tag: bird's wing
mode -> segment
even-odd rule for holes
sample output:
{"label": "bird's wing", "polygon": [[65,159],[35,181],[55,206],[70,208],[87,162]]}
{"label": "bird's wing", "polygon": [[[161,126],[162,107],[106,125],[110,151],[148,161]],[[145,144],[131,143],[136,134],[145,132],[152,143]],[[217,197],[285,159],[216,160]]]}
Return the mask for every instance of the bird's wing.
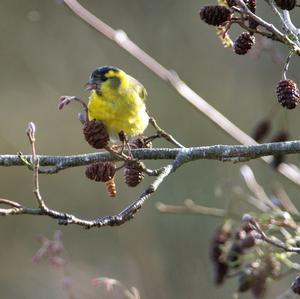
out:
{"label": "bird's wing", "polygon": [[137,80],[134,78],[128,75],[127,75],[129,78],[131,82],[131,86],[139,95],[142,100],[145,100],[147,96],[147,92],[143,85]]}

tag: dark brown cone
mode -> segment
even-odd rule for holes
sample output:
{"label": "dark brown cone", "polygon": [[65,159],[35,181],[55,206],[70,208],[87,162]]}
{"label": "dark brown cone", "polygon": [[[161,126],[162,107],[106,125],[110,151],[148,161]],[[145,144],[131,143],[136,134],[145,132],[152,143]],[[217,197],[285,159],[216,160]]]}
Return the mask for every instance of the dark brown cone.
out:
{"label": "dark brown cone", "polygon": [[228,272],[228,266],[226,262],[219,262],[214,264],[213,265],[213,280],[216,285],[220,285],[223,283]]}
{"label": "dark brown cone", "polygon": [[252,135],[251,135],[254,140],[258,142],[262,141],[267,135],[270,132],[271,128],[271,123],[269,119],[264,119],[258,123],[254,129]]}
{"label": "dark brown cone", "polygon": [[108,143],[109,139],[109,136],[107,132],[106,128],[102,122],[101,121],[91,120],[93,121],[88,121],[84,124],[83,129],[84,136],[87,142],[93,147],[97,149],[101,149],[106,147]]}
{"label": "dark brown cone", "polygon": [[124,172],[125,182],[128,186],[133,187],[137,186],[144,178],[145,176],[143,172],[141,170],[141,162],[135,162],[129,163],[125,168]]}
{"label": "dark brown cone", "polygon": [[237,39],[234,44],[234,50],[236,54],[240,55],[244,55],[251,49],[255,42],[255,38],[248,32],[243,32]]}
{"label": "dark brown cone", "polygon": [[238,268],[241,264],[240,259],[241,255],[245,254],[244,253],[244,249],[241,246],[239,241],[237,241],[233,243],[230,249],[228,254],[227,259],[230,265],[231,263],[233,268]]}
{"label": "dark brown cone", "polygon": [[292,282],[291,288],[293,292],[300,295],[300,276],[297,276],[293,283]]}
{"label": "dark brown cone", "polygon": [[213,276],[214,282],[217,286],[223,283],[226,275],[228,272],[228,267],[227,262],[223,260],[224,258],[224,252],[223,248],[225,243],[227,243],[230,237],[230,232],[224,229],[221,225],[216,231],[210,245],[210,253],[209,251],[211,261],[213,265]]}
{"label": "dark brown cone", "polygon": [[278,82],[276,90],[278,101],[282,106],[287,108],[288,109],[294,109],[299,103],[300,99],[300,95],[299,90],[296,84],[293,80],[287,79],[289,80],[283,80]]}
{"label": "dark brown cone", "polygon": [[203,21],[210,25],[216,26],[220,26],[221,25],[225,22],[230,20],[231,16],[231,11],[227,7],[218,5],[210,5],[208,6],[204,6],[200,11],[200,16]]}
{"label": "dark brown cone", "polygon": [[[284,142],[289,140],[289,133],[287,130],[283,129],[278,132],[277,133],[273,138],[271,141],[272,142]],[[285,161],[285,155],[283,154],[277,154],[279,155],[274,155],[273,158],[272,164],[271,164],[273,168],[277,169],[279,165]]]}
{"label": "dark brown cone", "polygon": [[152,142],[147,142],[147,137],[145,136],[140,136],[136,138],[131,141],[130,142],[130,147],[134,149],[137,148],[152,148]]}
{"label": "dark brown cone", "polygon": [[296,4],[296,0],[275,0],[276,5],[283,10],[291,10],[295,8]]}
{"label": "dark brown cone", "polygon": [[116,171],[116,167],[115,163],[111,162],[96,162],[92,164],[87,166],[85,172],[86,177],[90,179],[95,181],[106,182],[110,180],[114,177]]}

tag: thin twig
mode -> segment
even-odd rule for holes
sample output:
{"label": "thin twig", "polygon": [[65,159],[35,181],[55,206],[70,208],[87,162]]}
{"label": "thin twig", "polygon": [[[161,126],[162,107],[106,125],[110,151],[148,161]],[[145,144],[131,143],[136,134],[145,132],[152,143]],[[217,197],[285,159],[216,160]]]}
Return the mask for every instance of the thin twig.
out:
{"label": "thin twig", "polygon": [[284,10],[283,12],[283,16],[284,22],[291,32],[292,32],[297,36],[299,36],[300,34],[300,29],[299,29],[295,26],[291,20],[290,16],[290,12],[288,10]]}
{"label": "thin twig", "polygon": [[28,138],[30,142],[32,150],[32,156],[33,172],[33,176],[34,192],[38,205],[38,207],[42,209],[47,207],[46,206],[39,191],[39,156],[38,158],[36,154],[35,143],[35,137],[36,127],[34,123],[30,122],[28,126],[27,133]]}
{"label": "thin twig", "polygon": [[247,15],[253,19],[260,25],[277,36],[279,40],[288,45],[294,47],[294,43],[288,39],[287,38],[285,35],[272,24],[265,21],[261,18],[259,17],[250,10],[243,0],[237,0],[238,3],[242,8]]}
{"label": "thin twig", "polygon": [[278,210],[278,208],[269,198],[261,185],[259,185],[255,178],[254,174],[251,168],[247,165],[243,165],[240,169],[240,171],[246,183],[248,188],[253,192],[256,197],[272,210]]}
{"label": "thin twig", "polygon": [[293,215],[300,215],[298,210],[293,202],[289,197],[286,191],[281,183],[277,182],[275,185],[275,193],[278,198],[279,198],[281,203],[286,211]]}
{"label": "thin twig", "polygon": [[273,33],[271,33],[259,30],[260,29],[255,29],[251,28],[244,23],[244,22],[240,20],[236,20],[231,23],[237,24],[241,27],[249,32],[253,33],[258,34],[267,38],[271,39],[275,41],[281,42],[283,41],[279,39],[278,36]]}
{"label": "thin twig", "polygon": [[[25,215],[36,215],[47,216],[54,219],[57,219],[59,224],[62,225],[74,224],[77,225],[82,226],[88,229],[94,227],[112,226],[116,226],[121,225],[133,218],[134,216],[142,206],[147,199],[154,193],[167,176],[173,172],[173,168],[172,164],[171,164],[162,168],[161,172],[154,181],[138,198],[138,199],[131,204],[119,213],[115,215],[101,217],[93,220],[88,220],[80,218],[72,214],[62,212],[54,210],[49,208],[45,205],[40,208],[29,208],[16,203],[17,207],[13,208],[5,209],[0,209],[0,216]],[[5,199],[5,203],[7,203]]]}
{"label": "thin twig", "polygon": [[272,236],[270,237],[263,231],[258,223],[251,215],[247,214],[246,213],[243,217],[243,221],[248,222],[259,234],[261,238],[261,239],[270,244],[282,249],[287,252],[289,252],[300,253],[300,247],[295,247],[287,245],[285,243],[278,239]]}
{"label": "thin twig", "polygon": [[174,137],[166,132],[166,131],[159,127],[156,121],[153,117],[150,117],[149,119],[149,123],[154,127],[158,134],[160,136],[164,138],[169,142],[180,148],[185,148],[182,144],[177,141]]}
{"label": "thin twig", "polygon": [[292,50],[291,50],[288,55],[286,59],[282,73],[282,76],[283,80],[287,80],[287,78],[286,74],[288,70],[291,59],[291,58],[295,52]]}
{"label": "thin twig", "polygon": [[18,208],[22,208],[22,206],[18,203],[14,201],[2,198],[0,198],[0,204],[3,204],[8,205],[12,207]]}
{"label": "thin twig", "polygon": [[157,202],[155,206],[156,206],[157,210],[162,213],[175,214],[200,214],[206,216],[220,217],[224,217],[228,214],[226,210],[215,208],[207,207],[193,203],[195,202],[189,199],[186,199],[183,204],[184,205],[173,205],[165,204],[161,202]]}

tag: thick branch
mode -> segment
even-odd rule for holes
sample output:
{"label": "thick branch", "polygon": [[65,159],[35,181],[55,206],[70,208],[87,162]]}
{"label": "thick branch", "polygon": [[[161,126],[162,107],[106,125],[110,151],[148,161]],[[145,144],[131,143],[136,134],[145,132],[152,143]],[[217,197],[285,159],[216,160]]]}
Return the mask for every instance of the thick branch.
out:
{"label": "thick branch", "polygon": [[[219,145],[185,148],[163,148],[141,149],[132,150],[133,157],[140,160],[174,160],[176,157],[186,163],[194,160],[207,159],[237,162],[260,158],[266,156],[280,154],[291,154],[300,153],[300,141],[287,141],[289,142],[271,143],[245,146],[241,145]],[[100,152],[98,153],[92,153],[67,156],[57,156],[37,155],[40,166],[52,166],[49,171],[45,170],[39,172],[54,173],[67,168],[87,165],[97,161],[116,161],[117,157],[107,152]],[[0,166],[20,166],[25,165],[24,160],[29,162],[33,160],[31,155],[23,155],[21,160],[19,155],[0,155]]]}
{"label": "thick branch", "polygon": [[[0,216],[19,215],[44,215],[58,220],[59,224],[65,225],[70,224],[74,224],[82,226],[86,228],[120,225],[132,219],[145,202],[157,189],[166,178],[184,164],[188,162],[200,159],[213,159],[225,161],[236,161],[254,159],[266,155],[294,153],[300,152],[300,141],[294,141],[247,146],[235,145],[219,145],[203,147],[169,149],[171,148],[159,149],[146,149],[132,150],[133,157],[143,160],[148,159],[170,159],[174,162],[156,171],[156,178],[135,201],[116,215],[106,216],[92,220],[88,220],[82,219],[74,215],[54,210],[48,207],[43,200],[39,190],[38,179],[38,175],[40,171],[40,166],[52,166],[57,171],[65,168],[85,165],[95,161],[100,161],[115,160],[119,158],[107,152],[70,156],[42,156],[36,155],[34,130],[30,133],[29,138],[32,148],[33,156],[7,155],[0,156],[0,165],[6,166],[21,165],[29,165],[33,162],[34,193],[38,204],[38,208],[29,208],[24,206],[19,203],[4,199],[0,199],[0,204],[4,204],[9,206],[9,208],[0,208]],[[47,168],[46,170],[41,172],[47,172]]]}

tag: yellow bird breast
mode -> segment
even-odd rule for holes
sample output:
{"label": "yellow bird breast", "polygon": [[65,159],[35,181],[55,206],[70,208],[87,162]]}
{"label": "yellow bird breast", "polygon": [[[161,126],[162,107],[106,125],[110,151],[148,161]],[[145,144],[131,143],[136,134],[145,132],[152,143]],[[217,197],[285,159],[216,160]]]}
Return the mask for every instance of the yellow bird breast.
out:
{"label": "yellow bird breast", "polygon": [[123,131],[129,136],[135,136],[144,132],[148,125],[149,119],[144,102],[136,91],[132,90],[120,94],[114,90],[109,93],[105,92],[104,94],[98,93],[94,90],[90,94],[88,107],[90,120],[94,119],[102,121],[107,128],[109,134],[116,134]]}

